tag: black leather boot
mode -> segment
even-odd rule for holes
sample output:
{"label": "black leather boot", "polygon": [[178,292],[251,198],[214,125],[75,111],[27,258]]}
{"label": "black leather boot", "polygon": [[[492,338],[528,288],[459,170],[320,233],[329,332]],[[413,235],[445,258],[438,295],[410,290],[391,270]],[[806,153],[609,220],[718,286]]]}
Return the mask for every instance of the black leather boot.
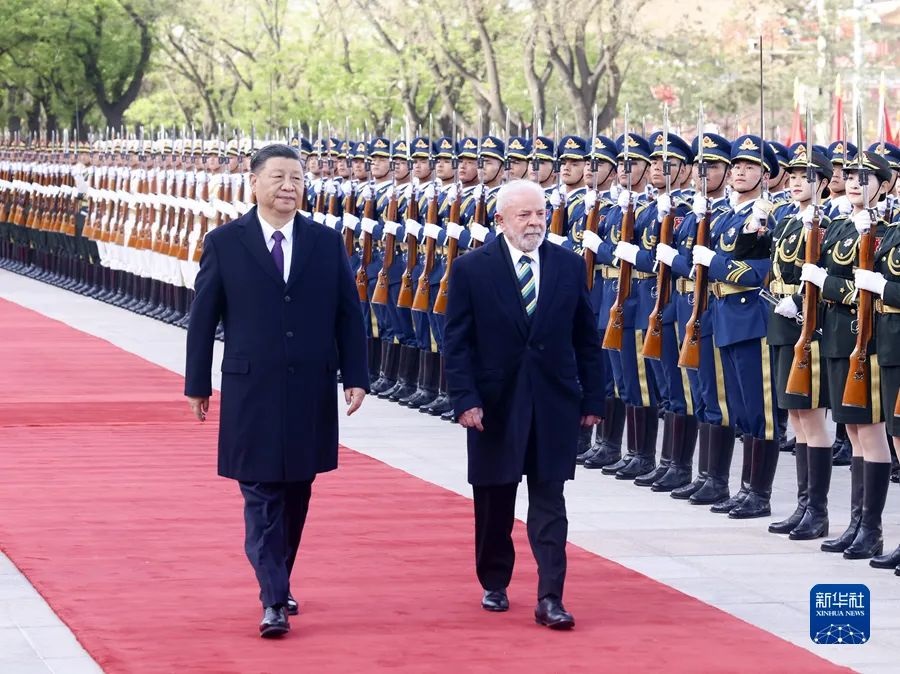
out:
{"label": "black leather boot", "polygon": [[450,399],[447,388],[446,376],[444,366],[444,359],[440,355],[438,368],[439,372],[438,395],[436,399],[430,403],[419,408],[419,413],[426,413],[432,416],[440,417],[444,414],[453,410],[453,405]]}
{"label": "black leather boot", "polygon": [[753,461],[751,473],[750,489],[745,499],[728,513],[730,519],[746,519],[766,517],[771,514],[770,498],[780,452],[778,440],[770,440],[753,438],[752,443],[753,450],[752,455]]}
{"label": "black leather boot", "polygon": [[874,568],[889,569],[896,568],[900,563],[900,544],[895,550],[888,554],[876,556],[870,560],[870,566]]}
{"label": "black leather boot", "polygon": [[689,499],[690,503],[696,505],[709,505],[729,499],[729,488],[728,484],[735,443],[734,429],[728,426],[710,425],[709,434],[708,477],[701,487]]}
{"label": "black leather boot", "polygon": [[622,456],[621,449],[623,433],[626,423],[626,407],[620,399],[612,397],[605,400],[604,420],[598,427],[598,432],[602,431],[602,437],[598,436],[593,447],[594,453],[589,457],[585,459],[584,466],[589,469],[601,469],[621,461]]}
{"label": "black leather boot", "polygon": [[[433,353],[429,351],[418,351],[417,370],[412,380],[408,382],[409,386],[401,393],[405,394],[401,396],[399,391],[391,394],[390,400],[397,402],[402,406],[406,406],[411,400],[417,400],[426,394],[425,387],[431,377],[432,359]],[[431,396],[427,401],[434,400]]]}
{"label": "black leather boot", "polygon": [[650,486],[665,475],[672,463],[672,458],[674,449],[673,444],[673,435],[672,426],[675,413],[666,411],[663,417],[663,437],[659,464],[648,472],[635,478],[634,483],[638,486]]}
{"label": "black leather boot", "polygon": [[882,515],[886,500],[890,479],[891,463],[880,463],[864,461],[863,480],[864,486],[862,514],[859,528],[853,542],[844,550],[843,555],[845,559],[868,559],[883,553],[882,521]]}
{"label": "black leather boot", "polygon": [[381,340],[376,337],[368,337],[367,341],[368,363],[370,385],[375,383],[379,377],[380,369],[381,345]]}
{"label": "black leather boot", "polygon": [[827,506],[827,499],[830,486],[832,470],[832,456],[830,447],[808,447],[806,451],[808,467],[807,492],[807,505],[806,510],[800,522],[789,534],[789,538],[793,540],[811,540],[828,536],[829,522]]}
{"label": "black leather boot", "polygon": [[407,399],[401,399],[399,404],[413,409],[417,409],[434,401],[438,396],[438,391],[440,380],[440,354],[436,352],[427,352],[425,355],[425,367],[423,373],[423,378],[419,380],[417,389],[415,393]]}
{"label": "black leather boot", "polygon": [[658,410],[656,406],[634,407],[635,449],[635,454],[629,463],[615,473],[616,480],[631,480],[654,469],[656,462],[656,454],[655,449],[659,423]]}
{"label": "black leather boot", "polygon": [[854,540],[859,529],[862,512],[863,494],[864,489],[863,480],[863,457],[852,457],[851,466],[851,498],[850,521],[845,531],[837,538],[824,541],[819,548],[823,551],[839,553],[844,551]]}
{"label": "black leather boot", "polygon": [[372,386],[371,393],[377,395],[390,389],[396,384],[399,368],[399,362],[400,344],[389,341],[382,341],[381,348],[381,370],[379,379]]}
{"label": "black leather boot", "polygon": [[[625,467],[635,455],[635,424],[634,407],[630,405],[625,405],[625,442],[626,452],[619,460],[615,462],[602,467],[601,472],[608,475],[615,475],[618,470]],[[591,466],[586,462],[585,466],[590,468]]]}
{"label": "black leather boot", "polygon": [[395,386],[381,393],[377,394],[380,399],[394,399],[394,395],[398,393],[403,393],[403,398],[415,391],[415,386],[416,378],[420,365],[419,357],[421,352],[415,347],[401,345],[399,349],[398,363],[398,374]]}
{"label": "black leather boot", "polygon": [[710,508],[711,512],[722,514],[727,514],[747,497],[750,489],[750,481],[753,457],[753,437],[746,433],[741,436],[742,448],[742,461],[741,484],[737,493],[721,502],[715,504]]}
{"label": "black leather boot", "polygon": [[692,415],[673,414],[672,425],[672,461],[665,474],[651,485],[652,492],[670,492],[691,483],[691,478],[693,466],[693,456],[698,434],[698,426],[696,417]]}
{"label": "black leather boot", "polygon": [[677,499],[687,499],[701,488],[708,478],[710,424],[706,423],[701,423],[697,426],[698,430],[697,435],[698,473],[696,478],[690,483],[672,490],[670,497]]}
{"label": "black leather boot", "polygon": [[796,468],[798,491],[796,509],[789,517],[781,521],[770,524],[768,528],[769,533],[788,534],[795,529],[802,519],[807,507],[808,498],[807,491],[809,468],[807,464],[807,444],[798,442],[795,446]]}
{"label": "black leather boot", "polygon": [[833,465],[838,466],[851,465],[852,453],[852,447],[844,424],[838,424],[836,427],[836,439],[832,446]]}
{"label": "black leather boot", "polygon": [[[595,426],[585,427],[580,428],[577,443],[576,464],[583,465],[584,461],[593,453],[594,449],[592,442]],[[598,437],[601,435],[602,422],[596,425]]]}

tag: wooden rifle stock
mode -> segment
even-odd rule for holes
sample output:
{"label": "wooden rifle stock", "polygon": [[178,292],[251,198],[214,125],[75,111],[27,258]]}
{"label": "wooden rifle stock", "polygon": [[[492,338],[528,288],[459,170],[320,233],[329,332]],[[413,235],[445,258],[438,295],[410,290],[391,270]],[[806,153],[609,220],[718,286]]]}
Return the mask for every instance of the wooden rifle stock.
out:
{"label": "wooden rifle stock", "polygon": [[[694,281],[693,308],[691,316],[686,324],[685,338],[680,351],[678,366],[690,369],[700,369],[700,359],[702,316],[708,305],[708,269],[702,265],[694,265]],[[695,245],[709,246],[710,233],[710,214],[708,209],[698,225]]]}
{"label": "wooden rifle stock", "polygon": [[[396,248],[396,235],[388,232],[385,236],[385,250],[382,268],[379,272],[372,300],[372,304],[388,305],[389,273],[394,263]],[[395,184],[386,211],[385,222],[396,222],[398,215],[398,201],[397,196],[398,188]]]}
{"label": "wooden rifle stock", "polygon": [[[203,242],[208,229],[208,217],[205,212],[201,212],[200,219],[201,230],[199,236],[193,255],[193,261],[199,263],[203,250]],[[205,205],[209,202],[209,186],[210,174],[207,173],[204,177],[203,186],[197,198]]]}
{"label": "wooden rifle stock", "polygon": [[[345,198],[343,213],[355,215],[356,211],[356,200],[355,187],[354,183],[350,180],[350,192]],[[354,249],[354,230],[346,226],[343,231],[344,244],[348,257],[352,257]]]}
{"label": "wooden rifle stock", "polygon": [[[433,311],[436,314],[442,315],[446,312],[446,308],[449,289],[449,282],[452,265],[458,254],[458,239],[450,237],[449,238],[445,271],[441,279],[437,296],[435,300]],[[448,218],[449,222],[458,223],[460,215],[461,205],[461,195],[458,189],[457,194],[455,199],[451,206]]]}
{"label": "wooden rifle stock", "polygon": [[[412,309],[416,311],[425,312],[429,311],[430,297],[430,276],[434,267],[435,257],[436,239],[426,236],[426,248],[424,265],[418,280],[415,295],[413,300]],[[426,220],[427,224],[437,224],[438,214],[438,196],[436,192],[429,205]]]}
{"label": "wooden rifle stock", "polygon": [[[656,301],[654,307],[648,319],[648,329],[645,335],[642,351],[642,357],[658,360],[662,358],[662,343],[663,313],[671,298],[671,270],[669,266],[658,262],[656,286]],[[674,220],[674,214],[670,211],[664,218],[661,224],[659,242],[670,246],[673,240]]]}
{"label": "wooden rifle stock", "polygon": [[[586,268],[586,282],[589,290],[593,289],[594,280],[595,252],[584,246],[583,252]],[[599,204],[597,199],[588,214],[584,230],[596,234],[599,226]]]}
{"label": "wooden rifle stock", "polygon": [[[411,309],[413,302],[413,273],[418,260],[418,238],[412,234],[406,234],[406,252],[407,256],[405,269],[401,278],[401,286],[397,304],[399,308]],[[407,207],[406,219],[418,221],[418,202],[414,189]],[[429,206],[429,215],[431,210]]]}
{"label": "wooden rifle stock", "polygon": [[562,236],[564,230],[566,211],[566,207],[565,198],[561,197],[561,203],[554,208],[551,218],[549,232],[555,235]]}
{"label": "wooden rifle stock", "polygon": [[[361,227],[360,231],[361,245],[361,254],[360,265],[357,271],[356,280],[357,289],[360,302],[365,302],[369,301],[368,290],[368,281],[367,266],[371,263],[373,246],[372,235]],[[375,213],[375,197],[374,190],[370,188],[369,198],[365,202],[364,207],[363,218],[374,219]]]}
{"label": "wooden rifle stock", "polygon": [[[476,203],[476,206],[473,218],[473,222],[482,226],[486,226],[487,214],[487,207],[485,193],[487,188],[482,184],[481,194]],[[469,246],[471,250],[479,247],[484,243],[471,237]]]}
{"label": "wooden rifle stock", "polygon": [[[794,347],[793,359],[786,386],[786,393],[793,395],[809,396],[811,392],[812,381],[811,374],[811,346],[817,327],[817,308],[819,297],[819,288],[807,280],[804,284],[804,293],[802,307],[803,323],[800,336]],[[820,252],[820,224],[817,208],[805,243],[805,261],[809,264],[818,264]]]}
{"label": "wooden rifle stock", "polygon": [[[850,364],[841,404],[848,407],[865,408],[869,402],[870,367],[867,350],[873,331],[873,299],[871,291],[857,289],[858,297],[857,323],[858,327],[856,345],[850,356]],[[874,266],[875,235],[871,229],[859,237],[859,269],[872,270]]]}
{"label": "wooden rifle stock", "polygon": [[[631,293],[632,263],[620,259],[618,284],[616,298],[610,310],[609,321],[604,336],[602,347],[611,350],[621,350],[622,346],[624,323],[624,305]],[[631,242],[634,230],[634,204],[630,198],[628,207],[623,217],[620,230],[620,241]]]}

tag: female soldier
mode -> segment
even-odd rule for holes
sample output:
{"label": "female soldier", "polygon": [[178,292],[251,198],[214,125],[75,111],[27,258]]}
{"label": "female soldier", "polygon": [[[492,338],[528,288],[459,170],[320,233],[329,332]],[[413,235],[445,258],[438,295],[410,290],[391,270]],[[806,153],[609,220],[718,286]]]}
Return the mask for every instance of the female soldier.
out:
{"label": "female soldier", "polygon": [[[801,329],[797,319],[803,303],[803,288],[799,281],[807,240],[814,217],[813,194],[815,189],[817,205],[822,203],[823,193],[832,177],[833,169],[829,159],[819,151],[814,150],[808,159],[805,146],[800,146],[789,166],[789,188],[795,208],[789,210],[776,227],[773,238],[771,293],[780,299],[768,323],[768,341],[773,350],[773,361],[776,373],[778,407],[787,411],[796,435],[795,447],[798,491],[798,503],[795,512],[784,520],[769,525],[769,532],[789,535],[793,540],[808,540],[828,535],[827,496],[831,480],[832,456],[830,440],[825,425],[827,398],[818,336],[814,335],[809,356],[811,383],[809,395],[794,395],[785,393],[794,358],[794,346],[800,337]],[[808,173],[811,168],[813,181],[808,180]],[[827,228],[827,222],[820,222],[820,227]]]}
{"label": "female soldier", "polygon": [[836,539],[825,541],[820,548],[827,552],[842,552],[847,559],[865,559],[881,554],[883,547],[881,520],[889,483],[891,466],[889,449],[884,425],[878,361],[874,340],[867,347],[869,364],[867,407],[851,407],[843,404],[843,393],[850,366],[849,358],[856,344],[859,319],[853,269],[859,263],[859,236],[873,228],[876,238],[880,238],[884,230],[884,224],[877,220],[872,210],[884,193],[892,174],[887,161],[876,153],[866,151],[861,159],[865,177],[861,180],[860,163],[845,167],[847,195],[854,209],[848,216],[840,217],[830,224],[823,242],[822,266],[804,263],[800,281],[809,281],[821,288],[824,304],[822,351],[826,361],[826,375],[833,420],[846,424],[853,450],[851,466],[851,521],[845,532]]}
{"label": "female soldier", "polygon": [[[894,448],[900,447],[900,418],[894,415],[900,380],[900,303],[900,227],[890,225],[875,254],[875,271],[857,270],[853,273],[857,288],[870,291],[881,297],[875,302],[876,320],[876,343],[881,375],[881,395],[884,406],[887,431],[894,440]],[[900,545],[892,552],[872,559],[869,564],[876,568],[894,568],[896,574],[900,576]],[[885,155],[895,172],[900,165],[900,150],[893,151],[889,148]]]}

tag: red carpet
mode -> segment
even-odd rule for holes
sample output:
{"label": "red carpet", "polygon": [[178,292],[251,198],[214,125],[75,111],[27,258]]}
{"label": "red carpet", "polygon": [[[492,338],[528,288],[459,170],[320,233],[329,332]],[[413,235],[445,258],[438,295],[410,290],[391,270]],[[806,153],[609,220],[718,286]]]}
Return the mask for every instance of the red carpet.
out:
{"label": "red carpet", "polygon": [[295,583],[303,614],[292,620],[293,632],[280,643],[257,638],[258,606],[254,576],[243,554],[241,500],[235,484],[215,476],[215,411],[205,427],[192,420],[181,394],[181,378],[104,342],[8,302],[0,301],[0,545],[107,672],[490,672],[711,671],[824,672],[839,669],[797,647],[605,559],[571,546],[567,604],[579,623],[573,633],[554,633],[532,624],[534,568],[521,526],[517,527],[520,564],[511,588],[512,610],[506,614],[483,613],[473,567],[471,506],[468,500],[348,449],[343,451],[342,469],[317,481]]}

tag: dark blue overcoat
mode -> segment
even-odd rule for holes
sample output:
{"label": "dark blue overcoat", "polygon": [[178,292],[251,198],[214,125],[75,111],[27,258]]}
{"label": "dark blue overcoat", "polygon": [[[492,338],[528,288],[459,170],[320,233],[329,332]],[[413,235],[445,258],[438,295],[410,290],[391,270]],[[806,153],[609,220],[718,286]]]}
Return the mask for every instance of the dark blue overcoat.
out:
{"label": "dark blue overcoat", "polygon": [[222,476],[249,482],[303,481],[337,467],[338,411],[336,372],[340,367],[344,387],[368,388],[365,333],[358,295],[340,234],[298,214],[294,221],[293,249],[289,281],[285,283],[267,249],[255,207],[239,219],[211,231],[205,239],[188,331],[185,394],[189,396],[210,396],[214,337],[220,318],[225,324],[225,349],[222,364],[221,416],[219,434],[218,472]]}
{"label": "dark blue overcoat", "polygon": [[[483,432],[468,429],[468,479],[472,485],[494,485],[518,482],[525,472],[541,480],[573,479],[581,415],[601,415],[604,404],[604,365],[600,345],[601,341],[586,287],[584,260],[572,252],[547,241],[540,246],[540,281],[538,302],[533,316],[528,320],[504,236],[457,259],[452,266],[444,346],[447,385],[457,414],[478,406],[484,410]],[[529,441],[534,445],[533,465],[525,466]]]}

